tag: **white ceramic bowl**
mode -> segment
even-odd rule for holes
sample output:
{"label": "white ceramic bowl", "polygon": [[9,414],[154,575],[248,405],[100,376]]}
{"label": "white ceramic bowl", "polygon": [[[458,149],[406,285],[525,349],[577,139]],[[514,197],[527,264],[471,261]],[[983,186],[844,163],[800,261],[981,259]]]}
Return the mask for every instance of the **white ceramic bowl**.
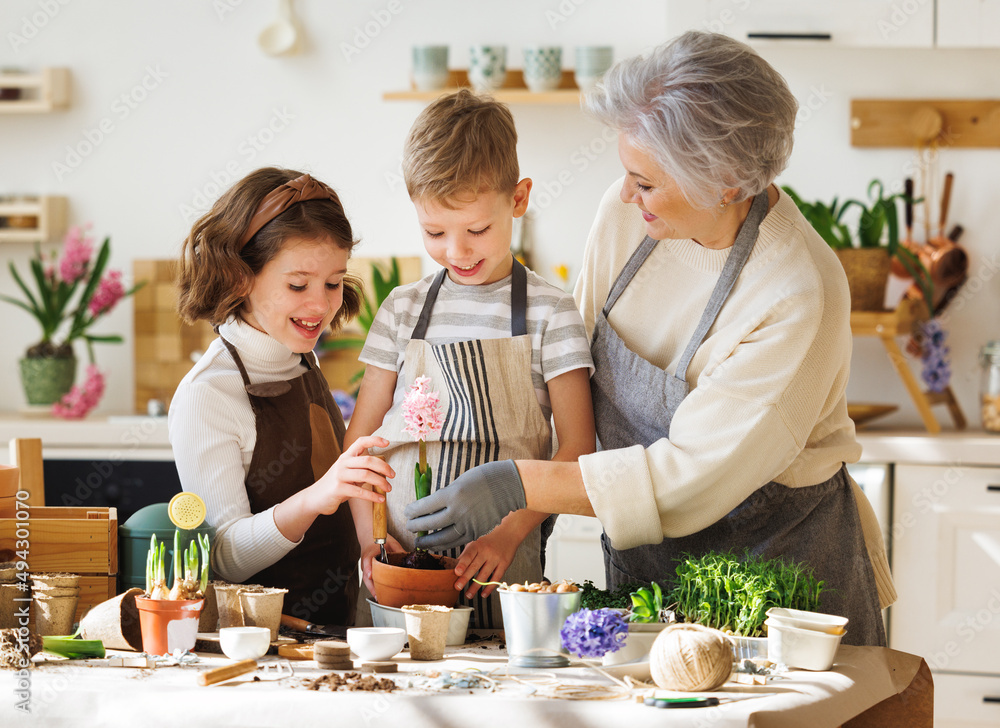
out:
{"label": "white ceramic bowl", "polygon": [[[446,639],[446,645],[461,645],[465,643],[473,607],[463,606],[454,606],[452,610],[448,633]],[[401,609],[383,606],[371,599],[367,599],[371,609],[372,620],[375,627],[391,627],[405,630],[405,616]]]}
{"label": "white ceramic bowl", "polygon": [[766,612],[767,616],[775,624],[823,632],[834,635],[843,633],[848,623],[848,618],[835,615],[791,609],[773,607]]}
{"label": "white ceramic bowl", "polygon": [[352,651],[363,660],[386,660],[392,657],[402,650],[406,642],[406,629],[383,627],[362,627],[360,628],[349,628],[345,636]]}
{"label": "white ceramic bowl", "polygon": [[777,623],[769,619],[764,622],[768,628],[768,659],[772,662],[792,668],[820,671],[828,670],[832,667],[836,653],[842,638],[842,634],[833,635],[811,629],[802,629]]}
{"label": "white ceramic bowl", "polygon": [[271,642],[271,630],[266,627],[227,627],[219,630],[220,645],[224,654],[232,660],[258,659],[266,654]]}

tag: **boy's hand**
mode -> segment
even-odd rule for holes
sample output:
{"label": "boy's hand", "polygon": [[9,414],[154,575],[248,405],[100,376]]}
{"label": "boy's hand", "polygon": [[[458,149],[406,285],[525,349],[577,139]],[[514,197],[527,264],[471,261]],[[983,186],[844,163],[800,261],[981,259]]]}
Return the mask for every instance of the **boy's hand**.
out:
{"label": "boy's hand", "polygon": [[[363,580],[369,591],[374,596],[375,590],[371,575],[372,569],[372,561],[380,555],[380,548],[378,544],[370,540],[367,544],[363,546],[361,557],[362,571]],[[405,549],[401,545],[395,538],[387,534],[385,545],[387,553],[405,553]]]}
{"label": "boy's hand", "polygon": [[385,497],[363,487],[366,483],[375,485],[387,493],[392,488],[387,479],[395,477],[394,471],[383,459],[365,454],[369,447],[387,447],[390,443],[382,438],[370,436],[358,438],[351,445],[316,483],[310,487],[314,512],[328,515],[334,513],[344,501],[350,498],[358,498],[375,502],[381,502]]}
{"label": "boy's hand", "polygon": [[455,586],[458,591],[467,588],[465,596],[471,600],[481,588],[483,598],[490,596],[497,587],[493,585],[482,587],[471,579],[475,577],[479,582],[501,581],[514,556],[519,543],[500,527],[489,534],[468,544],[463,551],[454,571],[458,577]]}
{"label": "boy's hand", "polygon": [[447,486],[426,497],[407,505],[404,512],[407,518],[406,528],[415,533],[422,531],[437,531],[416,539],[416,548],[440,550],[456,547],[483,537],[492,531],[507,514],[526,507],[526,495],[514,460],[504,460],[484,464],[467,471]]}

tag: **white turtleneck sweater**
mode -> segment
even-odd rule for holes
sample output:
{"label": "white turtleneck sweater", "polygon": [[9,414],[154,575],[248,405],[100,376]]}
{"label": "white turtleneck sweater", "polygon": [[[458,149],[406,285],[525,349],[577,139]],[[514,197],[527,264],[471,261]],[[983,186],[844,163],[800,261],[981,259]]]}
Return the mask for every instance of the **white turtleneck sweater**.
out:
{"label": "white turtleneck sweater", "polygon": [[[212,546],[212,567],[217,576],[233,582],[242,582],[281,559],[299,543],[285,539],[275,524],[272,508],[257,514],[251,513],[245,482],[256,442],[256,421],[238,368],[221,339],[216,339],[179,385],[171,401],[168,416],[169,436],[183,490],[198,494],[205,502],[207,511],[206,522],[217,530]],[[220,335],[238,350],[252,384],[293,379],[305,371],[300,356],[269,336],[238,320],[232,319],[219,327]]]}
{"label": "white turtleneck sweater", "polygon": [[[686,372],[690,391],[673,416],[669,439],[582,456],[580,462],[587,494],[614,547],[623,549],[695,533],[714,523],[771,480],[794,488],[828,481],[844,464],[857,461],[861,452],[845,402],[852,345],[847,280],[838,259],[783,192],[761,224],[754,248],[728,299]],[[671,375],[695,329],[731,250],[708,249],[690,240],[663,240],[657,245],[612,309],[608,322],[632,351]],[[621,179],[604,196],[588,240],[583,267],[574,293],[590,335],[614,281],[647,232],[637,208],[620,200]],[[854,486],[863,528],[884,607],[895,597],[878,523],[864,494]]]}

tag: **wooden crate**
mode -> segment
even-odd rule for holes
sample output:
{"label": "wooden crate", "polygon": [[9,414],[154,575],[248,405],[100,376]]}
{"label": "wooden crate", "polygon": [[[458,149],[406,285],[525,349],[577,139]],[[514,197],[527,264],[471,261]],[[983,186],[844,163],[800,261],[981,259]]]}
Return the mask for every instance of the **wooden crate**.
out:
{"label": "wooden crate", "polygon": [[[26,561],[30,572],[67,572],[81,575],[81,593],[76,615],[77,620],[91,607],[117,594],[118,552],[118,533],[117,508],[57,507],[32,507],[27,522],[29,548]],[[0,561],[10,558],[19,560],[16,546],[18,520],[4,517],[0,522]]]}

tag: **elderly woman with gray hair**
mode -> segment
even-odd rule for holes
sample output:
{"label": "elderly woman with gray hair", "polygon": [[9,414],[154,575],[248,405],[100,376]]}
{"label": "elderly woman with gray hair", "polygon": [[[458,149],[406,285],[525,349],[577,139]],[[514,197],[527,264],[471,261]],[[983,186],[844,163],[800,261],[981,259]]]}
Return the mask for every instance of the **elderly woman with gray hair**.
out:
{"label": "elderly woman with gray hair", "polygon": [[590,112],[619,133],[619,154],[626,173],[604,196],[593,225],[575,295],[590,333],[596,370],[591,384],[601,450],[574,463],[502,461],[474,468],[445,488],[407,508],[411,530],[437,530],[416,543],[438,548],[479,538],[512,509],[596,515],[604,526],[605,567],[609,588],[630,581],[655,581],[670,586],[677,558],[714,550],[807,562],[825,584],[820,609],[850,618],[845,643],[885,645],[880,609],[896,599],[881,534],[870,504],[844,468],[861,456],[845,397],[852,344],[847,283],[838,259],[773,182],[790,157],[797,104],[783,78],[748,46],[721,35],[690,31],[647,55],[619,62],[586,101]]}

